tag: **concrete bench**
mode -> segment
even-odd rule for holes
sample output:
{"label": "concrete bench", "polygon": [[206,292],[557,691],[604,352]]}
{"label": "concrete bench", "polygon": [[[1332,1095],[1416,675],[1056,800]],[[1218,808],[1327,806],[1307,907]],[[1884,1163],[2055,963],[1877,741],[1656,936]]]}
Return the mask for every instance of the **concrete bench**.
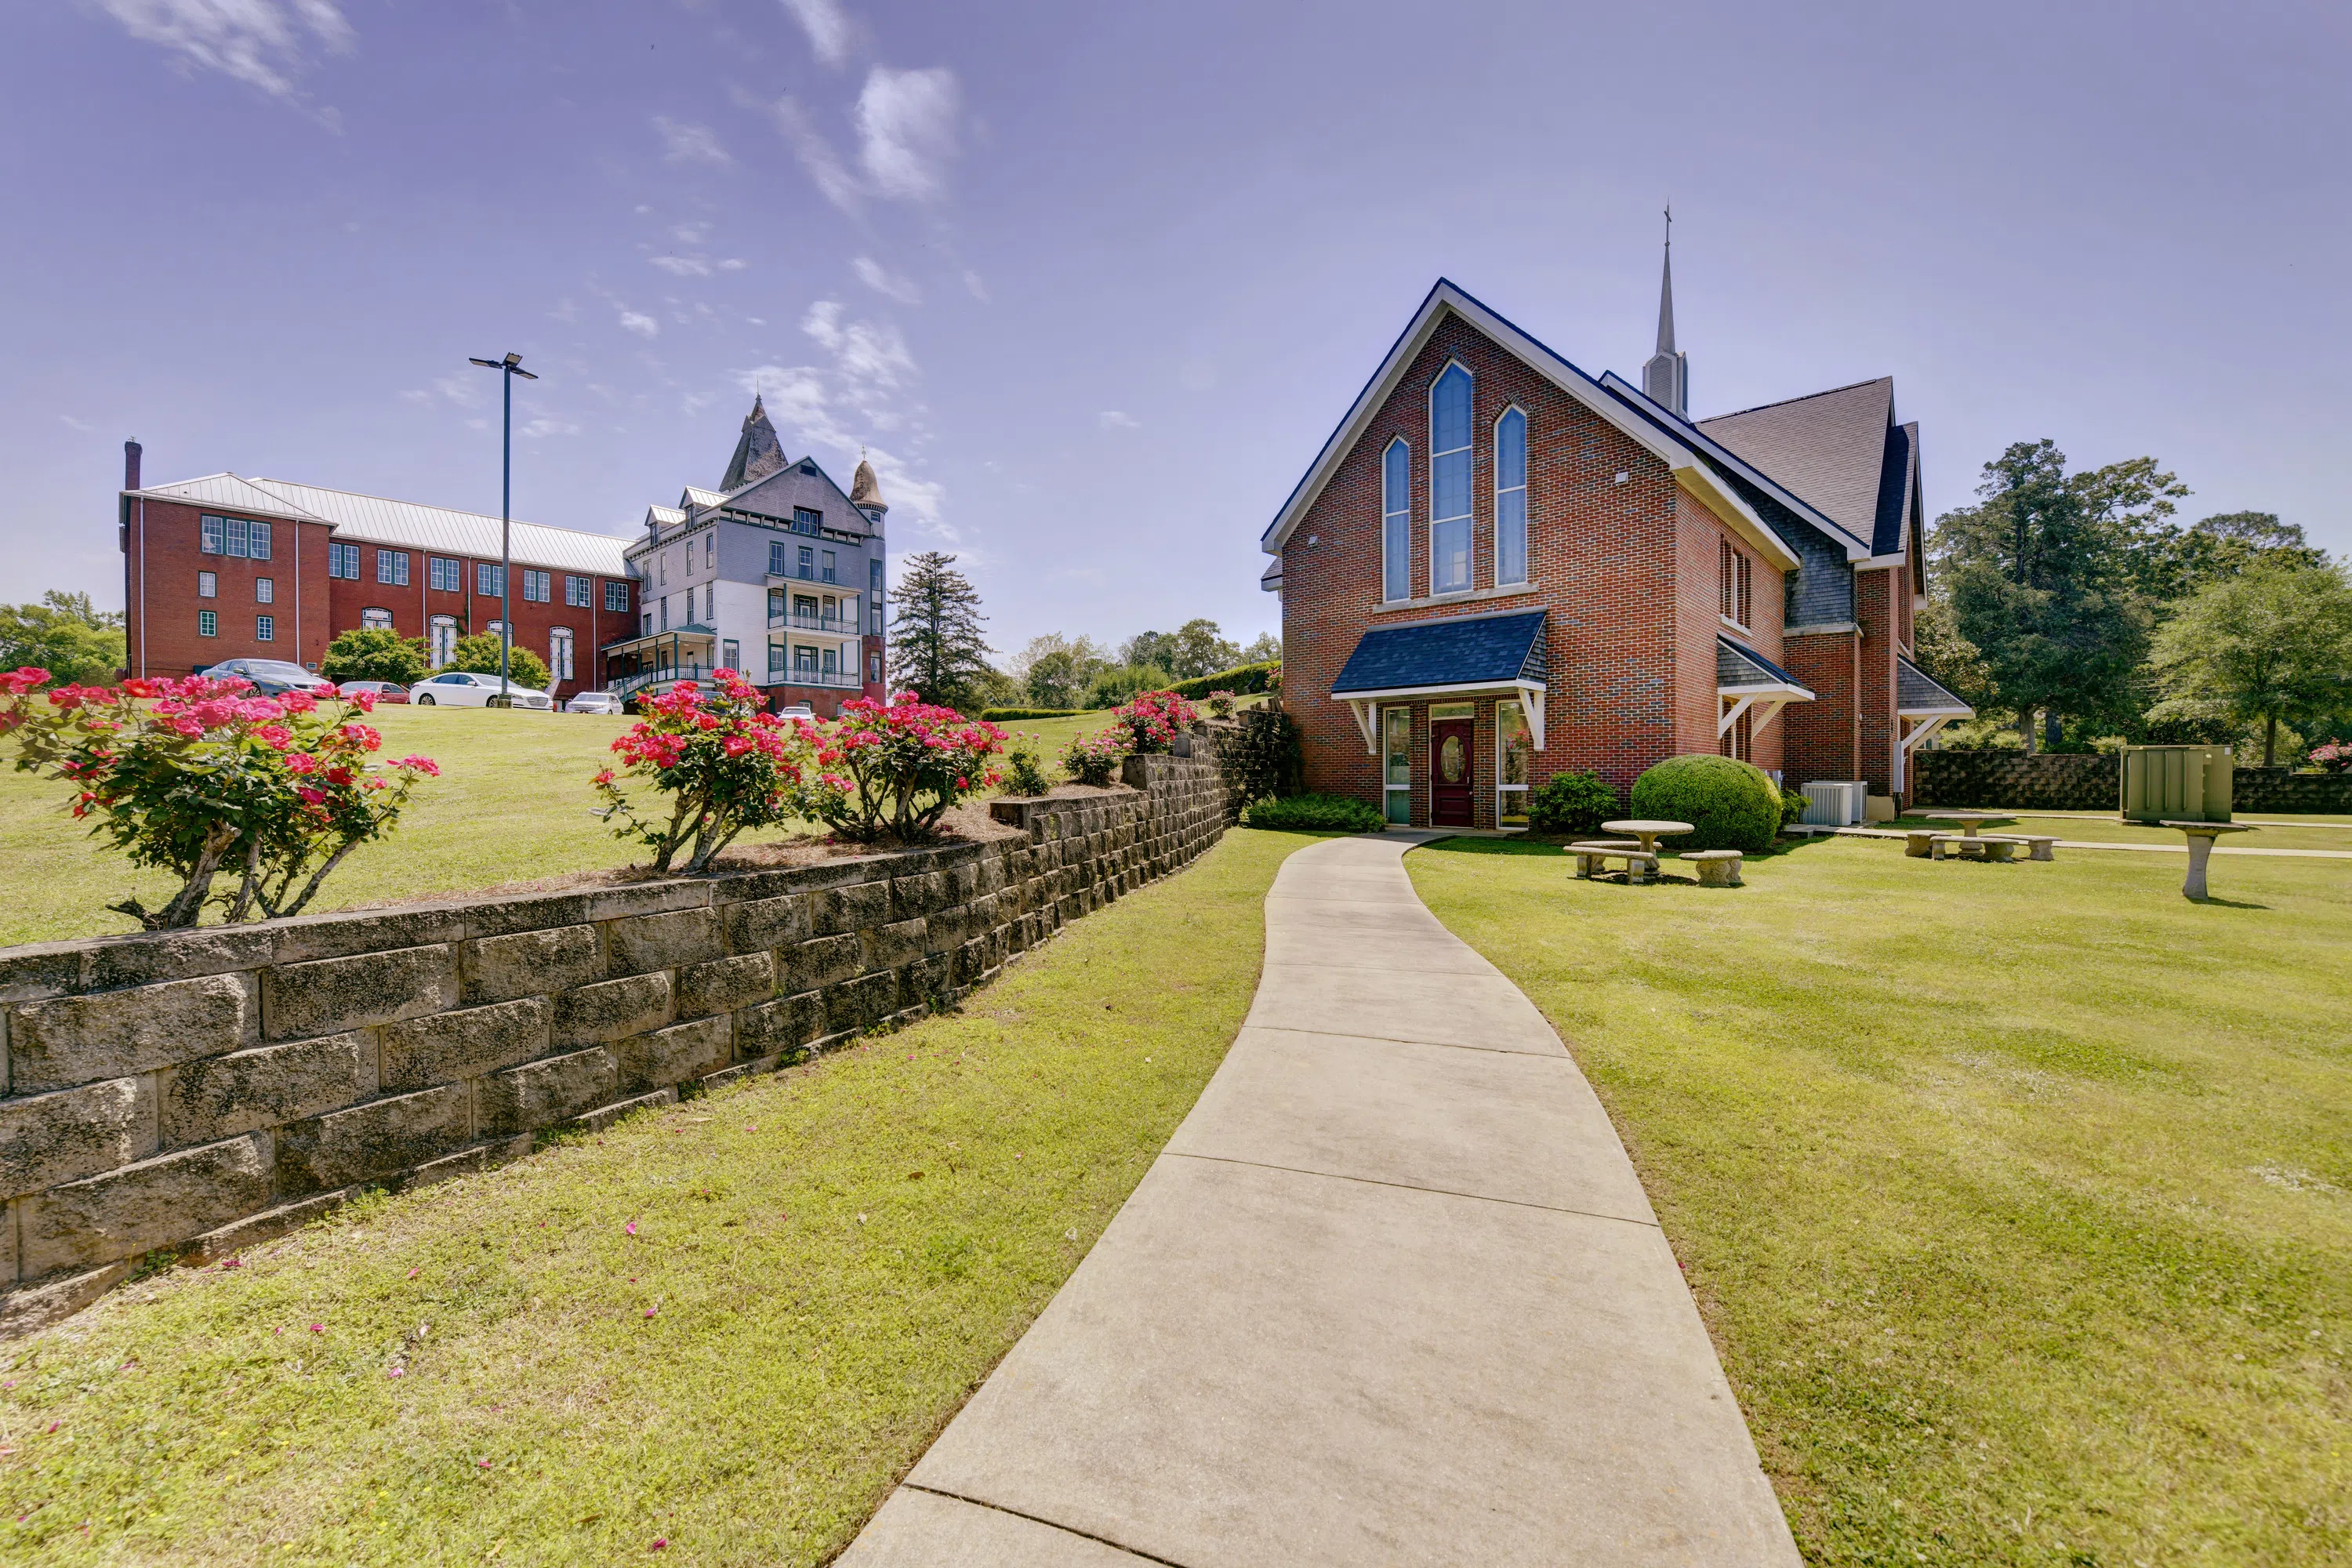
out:
{"label": "concrete bench", "polygon": [[1699,884],[1703,887],[1737,888],[1744,885],[1740,875],[1743,858],[1742,852],[1731,848],[1682,852],[1678,858],[1696,865]]}
{"label": "concrete bench", "polygon": [[1586,879],[1605,873],[1609,860],[1623,859],[1629,883],[1644,883],[1657,874],[1658,858],[1655,853],[1643,850],[1638,843],[1627,841],[1584,841],[1570,845],[1567,851],[1577,858],[1576,879]]}
{"label": "concrete bench", "polygon": [[2054,847],[2058,841],[2057,836],[2018,836],[2029,847],[2029,859],[2035,861],[2054,861]]}
{"label": "concrete bench", "polygon": [[1911,858],[1930,858],[1932,841],[1938,837],[1947,836],[1935,829],[1910,829],[1906,831],[1906,856]]}
{"label": "concrete bench", "polygon": [[1935,834],[1930,837],[1930,858],[1937,860],[1947,858],[1948,850],[1964,858],[1972,847],[1988,861],[2011,862],[2019,841],[2005,836],[1981,835],[1971,837],[1959,834]]}

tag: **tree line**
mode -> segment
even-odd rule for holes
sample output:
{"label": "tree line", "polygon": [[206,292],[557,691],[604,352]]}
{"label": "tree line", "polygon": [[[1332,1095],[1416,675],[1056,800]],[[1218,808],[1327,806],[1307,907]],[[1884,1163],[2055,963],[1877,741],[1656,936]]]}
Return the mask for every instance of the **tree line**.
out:
{"label": "tree line", "polygon": [[1144,630],[1110,647],[1055,632],[1034,637],[1001,668],[992,660],[979,595],[948,553],[926,552],[908,559],[892,594],[891,662],[893,684],[914,689],[926,700],[973,713],[991,707],[1025,706],[1045,709],[1109,709],[1141,692],[1166,689],[1175,682],[1282,657],[1279,638],[1267,632],[1244,646],[1225,637],[1215,621],[1196,617],[1171,632]]}
{"label": "tree line", "polygon": [[2004,727],[2026,751],[2091,751],[2121,742],[2232,744],[2273,765],[2352,730],[2352,579],[2296,526],[2265,511],[2222,512],[2186,525],[2174,519],[2189,489],[2150,457],[2074,471],[2053,441],[2017,442],[1984,467],[1977,503],[1937,518],[1928,538],[1931,601],[1917,621],[1915,647],[1925,669],[1979,710],[1979,720],[1950,731],[1957,745],[2005,743]]}

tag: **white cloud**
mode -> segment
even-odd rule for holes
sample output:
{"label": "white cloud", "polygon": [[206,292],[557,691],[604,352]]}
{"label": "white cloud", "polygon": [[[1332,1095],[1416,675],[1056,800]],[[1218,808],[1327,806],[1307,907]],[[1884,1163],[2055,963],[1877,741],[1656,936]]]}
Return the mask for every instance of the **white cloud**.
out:
{"label": "white cloud", "polygon": [[853,258],[852,267],[860,280],[877,293],[904,304],[914,305],[921,303],[920,291],[912,279],[891,271],[869,257],[860,256]]}
{"label": "white cloud", "polygon": [[60,414],[58,416],[61,423],[78,432],[87,434],[95,432],[95,426],[68,415]]}
{"label": "white cloud", "polygon": [[286,101],[299,98],[293,79],[307,66],[306,47],[313,43],[331,53],[349,53],[355,46],[355,34],[332,0],[96,0],[99,6],[134,38],[174,52],[184,66],[216,70]]}
{"label": "white cloud", "polygon": [[944,194],[945,166],[955,155],[960,92],[955,74],[944,67],[903,71],[878,65],[870,71],[854,115],[861,137],[860,161],[877,192],[886,196],[916,201],[932,201]]}
{"label": "white cloud", "polygon": [[858,183],[831,144],[795,101],[783,97],[771,105],[771,114],[824,197],[843,211],[855,215],[860,208],[862,192]]}
{"label": "white cloud", "polygon": [[552,436],[576,436],[581,432],[578,424],[541,416],[531,419],[518,432],[527,437],[543,437]]}
{"label": "white cloud", "polygon": [[966,268],[962,275],[964,283],[971,295],[980,302],[988,303],[991,300],[984,282],[974,269]]}
{"label": "white cloud", "polygon": [[656,256],[649,258],[653,265],[677,277],[709,276],[712,270],[710,265],[701,258],[672,256]]}
{"label": "white cloud", "polygon": [[421,406],[429,408],[435,406],[435,400],[432,393],[422,389],[408,389],[397,394],[401,398]]}
{"label": "white cloud", "polygon": [[481,381],[478,375],[453,375],[435,379],[434,386],[441,395],[457,406],[470,408],[481,406],[484,395]]}
{"label": "white cloud", "polygon": [[648,340],[657,337],[660,324],[652,317],[625,309],[619,312],[618,323],[623,329],[636,333]]}
{"label": "white cloud", "polygon": [[672,230],[673,237],[681,244],[698,245],[708,237],[710,227],[709,224],[702,222],[690,222],[676,226]]}
{"label": "white cloud", "polygon": [[802,322],[802,330],[835,356],[837,369],[853,388],[867,392],[896,388],[915,375],[917,367],[896,324],[862,320],[843,323],[844,308],[838,300],[821,300],[812,306]]}
{"label": "white cloud", "polygon": [[737,271],[744,269],[748,264],[745,259],[739,258],[723,258],[716,264],[719,271]]}
{"label": "white cloud", "polygon": [[655,116],[652,122],[665,142],[665,160],[673,163],[701,163],[723,165],[731,162],[731,158],[712,130],[709,126],[674,121],[663,116]]}
{"label": "white cloud", "polygon": [[814,52],[823,63],[837,68],[845,62],[852,39],[851,24],[835,0],[782,0],[782,5],[805,31]]}
{"label": "white cloud", "polygon": [[1138,429],[1141,427],[1139,420],[1123,412],[1116,410],[1107,410],[1097,414],[1098,426],[1104,429]]}

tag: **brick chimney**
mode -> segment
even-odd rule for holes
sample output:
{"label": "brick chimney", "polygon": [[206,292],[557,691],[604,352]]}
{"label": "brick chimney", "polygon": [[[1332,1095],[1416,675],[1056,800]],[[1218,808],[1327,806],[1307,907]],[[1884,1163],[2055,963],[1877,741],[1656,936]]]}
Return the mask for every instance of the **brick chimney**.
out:
{"label": "brick chimney", "polygon": [[133,491],[141,489],[141,479],[142,447],[139,442],[133,439],[124,442],[124,489]]}

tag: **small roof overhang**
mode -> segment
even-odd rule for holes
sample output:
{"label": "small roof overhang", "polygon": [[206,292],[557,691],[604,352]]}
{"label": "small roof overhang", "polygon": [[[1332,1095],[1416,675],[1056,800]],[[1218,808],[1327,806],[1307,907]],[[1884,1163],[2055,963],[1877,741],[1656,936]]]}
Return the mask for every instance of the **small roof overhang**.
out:
{"label": "small roof overhang", "polygon": [[1719,736],[1728,732],[1743,715],[1749,716],[1751,734],[1763,729],[1781,709],[1792,702],[1811,702],[1816,695],[1775,662],[1755,649],[1718,633],[1717,662]]}
{"label": "small roof overhang", "polygon": [[1547,681],[1545,634],[1548,612],[1524,610],[1415,622],[1374,628],[1364,633],[1332,686],[1331,697],[1349,704],[1370,752],[1377,748],[1376,710],[1381,702],[1442,697],[1510,696],[1523,703],[1535,750],[1543,750]]}
{"label": "small roof overhang", "polygon": [[1448,314],[1461,318],[1664,464],[1681,488],[1693,495],[1776,566],[1789,572],[1800,566],[1799,557],[1696,452],[1642,417],[1575,365],[1446,279],[1439,279],[1262,537],[1262,550],[1276,555],[1424,344]]}
{"label": "small roof overhang", "polygon": [[635,651],[638,648],[674,644],[680,641],[709,641],[716,637],[715,628],[695,624],[688,624],[668,630],[633,637],[604,645],[600,651],[609,656]]}
{"label": "small roof overhang", "polygon": [[1907,658],[1898,653],[1896,689],[1898,717],[1909,719],[1944,718],[1948,719],[1975,717],[1975,710],[1921,670]]}

